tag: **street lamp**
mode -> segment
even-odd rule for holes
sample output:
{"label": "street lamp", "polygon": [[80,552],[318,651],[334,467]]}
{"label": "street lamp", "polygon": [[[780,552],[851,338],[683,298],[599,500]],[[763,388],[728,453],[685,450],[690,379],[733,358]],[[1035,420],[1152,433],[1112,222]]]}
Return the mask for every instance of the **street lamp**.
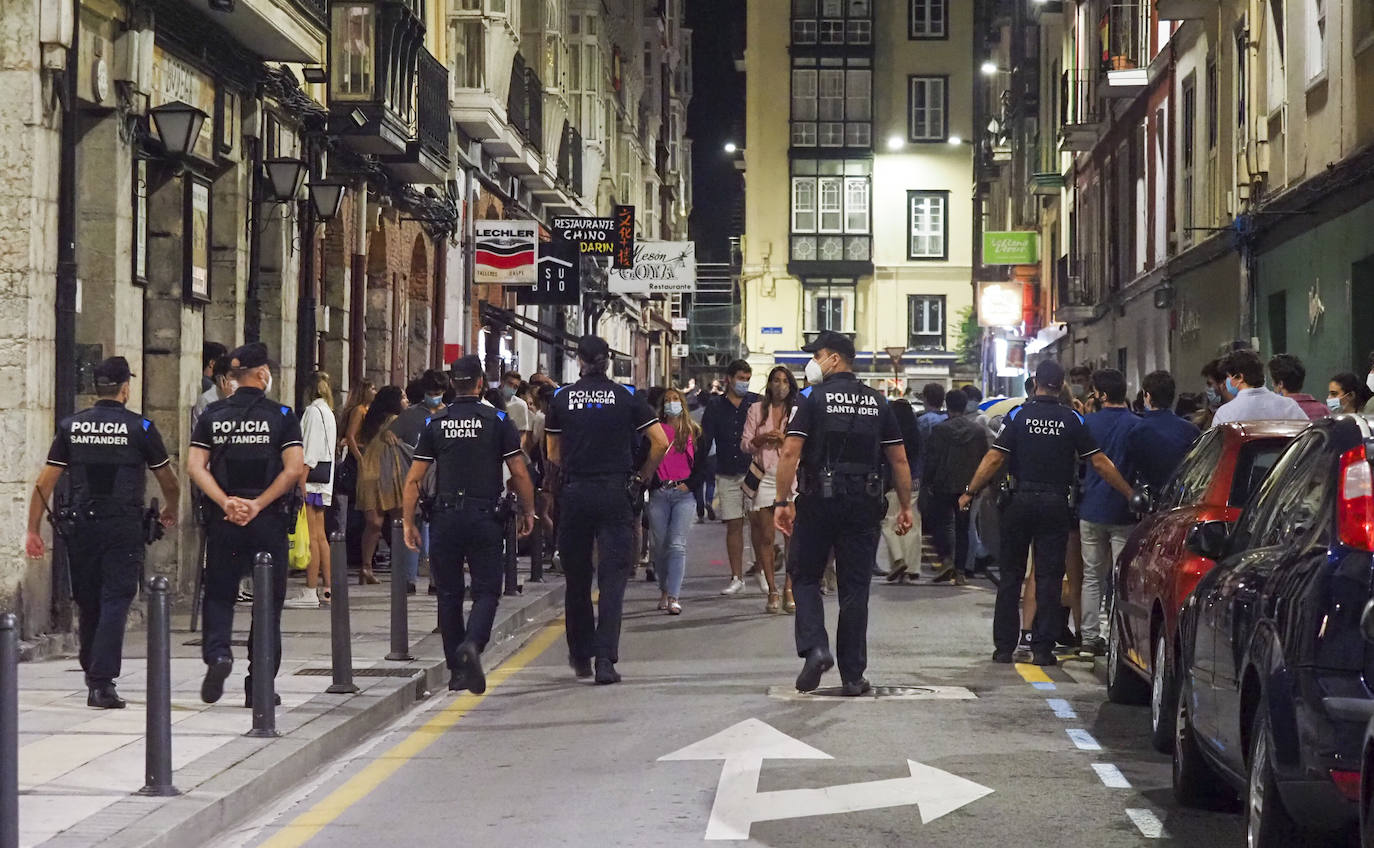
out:
{"label": "street lamp", "polygon": [[149,113],[159,137],[167,153],[173,157],[185,157],[193,148],[199,136],[204,122],[208,115],[203,111],[182,101],[175,101],[151,109]]}
{"label": "street lamp", "polygon": [[981,73],[988,76],[994,75],[998,73],[999,69],[996,63],[991,60],[985,60],[980,67]]}
{"label": "street lamp", "polygon": [[888,150],[893,151],[901,150],[904,146],[905,142],[901,136],[897,135],[893,135],[888,138],[886,143]]}
{"label": "street lamp", "polygon": [[317,217],[323,221],[331,221],[338,215],[346,189],[346,184],[341,181],[333,180],[313,181],[307,186],[311,203]]}
{"label": "street lamp", "polygon": [[948,139],[948,143],[953,146],[957,146],[962,144],[963,140],[961,136],[957,135],[951,135]]}
{"label": "street lamp", "polygon": [[289,157],[275,157],[264,161],[272,197],[275,202],[286,203],[296,198],[306,177],[307,165],[303,160]]}
{"label": "street lamp", "polygon": [[738,148],[736,144],[732,141],[729,141],[724,144],[724,152],[728,154],[733,154],[737,152]]}

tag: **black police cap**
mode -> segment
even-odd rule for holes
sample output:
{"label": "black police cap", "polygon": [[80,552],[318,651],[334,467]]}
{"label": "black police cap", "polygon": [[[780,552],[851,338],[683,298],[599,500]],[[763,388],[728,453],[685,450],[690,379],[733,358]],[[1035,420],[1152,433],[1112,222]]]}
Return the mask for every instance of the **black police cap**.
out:
{"label": "black police cap", "polygon": [[1062,366],[1055,360],[1044,360],[1037,367],[1034,380],[1037,388],[1043,388],[1056,391],[1064,386],[1065,372]]}
{"label": "black police cap", "polygon": [[120,356],[113,356],[105,359],[94,368],[93,375],[94,379],[97,384],[108,386],[119,386],[129,381],[133,375],[126,357]]}
{"label": "black police cap", "polygon": [[459,358],[452,364],[451,373],[455,381],[464,382],[483,379],[484,371],[481,361],[476,355],[467,355]]}
{"label": "black police cap", "polygon": [[815,340],[803,346],[801,350],[808,353],[816,353],[823,349],[829,350],[839,354],[847,360],[853,360],[856,353],[852,340],[847,336],[841,333],[827,330],[820,333]]}
{"label": "black police cap", "polygon": [[597,336],[588,334],[583,336],[579,342],[577,349],[578,358],[584,362],[592,363],[610,358],[610,349],[608,343],[603,339]]}
{"label": "black police cap", "polygon": [[270,365],[269,355],[267,346],[259,341],[243,345],[230,352],[231,370],[247,370]]}

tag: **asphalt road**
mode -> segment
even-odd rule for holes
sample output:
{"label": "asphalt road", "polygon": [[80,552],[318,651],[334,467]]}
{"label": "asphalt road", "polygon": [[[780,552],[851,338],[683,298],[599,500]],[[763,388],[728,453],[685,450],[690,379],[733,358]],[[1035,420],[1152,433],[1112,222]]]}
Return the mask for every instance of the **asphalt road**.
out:
{"label": "asphalt road", "polygon": [[[1245,842],[1239,814],[1182,810],[1171,800],[1169,760],[1148,748],[1146,708],[1112,706],[1086,663],[1072,661],[1037,681],[1037,668],[993,665],[989,660],[993,590],[985,580],[966,588],[875,584],[871,608],[869,678],[880,687],[933,687],[942,698],[799,699],[787,694],[797,671],[790,616],[766,616],[757,587],[734,597],[721,597],[723,532],[718,524],[695,528],[681,618],[656,612],[657,587],[636,581],[627,599],[620,686],[597,687],[572,678],[559,621],[493,674],[487,696],[442,694],[250,823],[213,843],[219,848],[242,846],[510,845],[515,846],[692,846],[703,844],[921,846],[1240,846]],[[660,759],[707,739],[674,759]],[[728,751],[730,761],[705,759]],[[823,685],[840,684],[833,670]]]}

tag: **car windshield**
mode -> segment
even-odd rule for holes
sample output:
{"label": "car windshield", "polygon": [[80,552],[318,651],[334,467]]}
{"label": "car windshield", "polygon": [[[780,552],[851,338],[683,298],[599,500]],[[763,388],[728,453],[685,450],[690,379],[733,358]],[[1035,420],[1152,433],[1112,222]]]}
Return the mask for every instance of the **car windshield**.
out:
{"label": "car windshield", "polygon": [[1242,445],[1238,454],[1228,502],[1231,506],[1242,507],[1265,479],[1290,441],[1285,438],[1253,440]]}

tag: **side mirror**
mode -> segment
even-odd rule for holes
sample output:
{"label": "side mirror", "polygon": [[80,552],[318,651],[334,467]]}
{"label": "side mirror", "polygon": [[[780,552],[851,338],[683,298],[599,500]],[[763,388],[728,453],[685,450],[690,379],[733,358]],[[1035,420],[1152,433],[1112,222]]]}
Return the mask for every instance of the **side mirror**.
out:
{"label": "side mirror", "polygon": [[1206,521],[1197,523],[1190,529],[1186,538],[1185,547],[1192,553],[1213,560],[1219,560],[1224,556],[1230,529],[1228,522],[1220,521]]}
{"label": "side mirror", "polygon": [[1130,500],[1129,505],[1130,512],[1140,515],[1148,514],[1153,511],[1153,501],[1148,488],[1136,489]]}
{"label": "side mirror", "polygon": [[1361,630],[1366,640],[1374,642],[1374,600],[1370,600],[1366,604],[1363,611],[1360,622]]}

